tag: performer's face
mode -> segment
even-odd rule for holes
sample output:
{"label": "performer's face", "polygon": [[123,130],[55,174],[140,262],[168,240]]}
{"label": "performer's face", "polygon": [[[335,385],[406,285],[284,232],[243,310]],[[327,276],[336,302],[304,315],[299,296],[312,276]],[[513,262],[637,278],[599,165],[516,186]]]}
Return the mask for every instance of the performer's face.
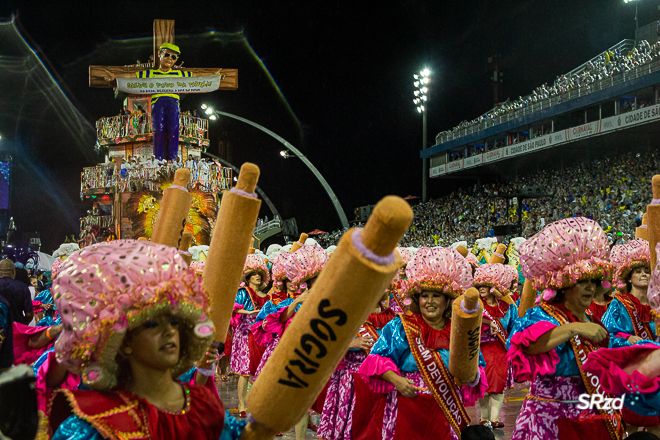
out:
{"label": "performer's face", "polygon": [[585,280],[581,280],[574,286],[565,290],[565,303],[568,303],[572,305],[576,308],[587,309],[591,304],[596,293],[597,284],[595,280],[589,279]]}
{"label": "performer's face", "polygon": [[286,281],[285,279],[285,285],[287,293],[295,293],[297,290],[292,282],[287,279]]}
{"label": "performer's face", "polygon": [[253,273],[249,278],[249,283],[253,285],[257,285],[257,286],[261,284],[261,275],[257,273]]}
{"label": "performer's face", "polygon": [[179,319],[168,314],[164,314],[155,319],[146,322],[139,327],[128,332],[123,344],[124,353],[128,352],[125,348],[130,348],[130,352],[127,356],[130,364],[138,363],[151,368],[163,371],[172,368],[179,360],[180,348]]}
{"label": "performer's face", "polygon": [[488,286],[480,286],[478,289],[479,293],[481,298],[487,298],[492,295]]}
{"label": "performer's face", "polygon": [[399,277],[403,279],[404,278],[406,277],[406,266],[404,266],[399,269]]}
{"label": "performer's face", "polygon": [[172,68],[178,58],[179,54],[169,49],[164,49],[160,54],[160,69],[167,70]]}
{"label": "performer's face", "polygon": [[436,291],[422,291],[419,297],[419,306],[422,316],[428,320],[436,320],[442,317],[447,309],[448,301],[448,297]]}
{"label": "performer's face", "polygon": [[650,272],[648,268],[644,266],[645,267],[641,267],[635,268],[631,275],[631,284],[635,287],[639,289],[647,289],[649,284],[650,276]]}

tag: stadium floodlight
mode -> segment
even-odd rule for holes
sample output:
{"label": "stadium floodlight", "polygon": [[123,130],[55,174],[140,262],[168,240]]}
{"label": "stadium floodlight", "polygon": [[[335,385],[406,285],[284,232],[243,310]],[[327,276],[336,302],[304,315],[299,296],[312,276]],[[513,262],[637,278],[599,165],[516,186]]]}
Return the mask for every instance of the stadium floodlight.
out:
{"label": "stadium floodlight", "polygon": [[423,77],[429,77],[430,75],[430,70],[427,68],[424,69],[420,72]]}
{"label": "stadium floodlight", "polygon": [[427,99],[427,95],[424,95],[420,98],[424,101],[428,100]]}
{"label": "stadium floodlight", "polygon": [[[416,110],[422,115],[422,127],[423,131],[422,142],[422,149],[427,149],[427,114],[426,107],[428,100],[429,89],[427,86],[430,82],[431,70],[425,67],[417,74],[413,74],[414,80],[414,97],[413,102],[416,106]],[[428,201],[427,192],[427,180],[429,172],[429,158],[423,158],[422,171],[422,200],[424,203]]]}
{"label": "stadium floodlight", "polygon": [[287,152],[285,150],[281,150],[283,151],[280,151],[280,155],[283,157],[286,157],[287,156]]}
{"label": "stadium floodlight", "polygon": [[413,75],[413,76],[415,80],[419,79],[419,76],[416,74]]}
{"label": "stadium floodlight", "polygon": [[202,104],[201,107],[201,109],[206,109],[207,107],[207,105],[206,104]]}
{"label": "stadium floodlight", "polygon": [[209,118],[211,120],[216,120],[217,118],[217,116],[213,114],[214,115],[210,115]]}
{"label": "stadium floodlight", "polygon": [[424,87],[419,90],[424,94],[426,94],[428,92],[428,88],[426,87]]}
{"label": "stadium floodlight", "polygon": [[419,87],[420,82],[419,81],[415,81],[414,83],[414,87]]}
{"label": "stadium floodlight", "polygon": [[205,113],[209,115],[213,114],[213,108],[211,107],[207,107],[205,111]]}
{"label": "stadium floodlight", "polygon": [[420,90],[415,90],[414,92],[414,96],[418,96],[420,92],[418,91]]}

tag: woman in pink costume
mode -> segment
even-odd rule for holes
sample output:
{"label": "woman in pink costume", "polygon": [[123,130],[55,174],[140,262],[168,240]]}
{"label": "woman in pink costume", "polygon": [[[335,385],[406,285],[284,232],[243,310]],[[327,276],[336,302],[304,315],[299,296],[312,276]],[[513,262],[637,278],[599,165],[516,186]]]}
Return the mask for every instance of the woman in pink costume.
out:
{"label": "woman in pink costume", "polygon": [[[456,439],[469,420],[463,404],[474,405],[478,398],[483,397],[487,385],[483,359],[480,354],[479,369],[471,384],[458,388],[448,370],[452,301],[472,285],[472,270],[466,259],[453,248],[421,248],[406,268],[407,280],[402,284],[412,313],[396,317],[387,324],[359,370],[365,381],[355,381],[356,399],[352,422],[354,440],[393,439]],[[434,368],[431,373],[422,359],[434,359]],[[423,377],[434,378],[427,382]]]}
{"label": "woman in pink costume", "polygon": [[249,328],[254,324],[261,307],[268,301],[268,295],[262,291],[269,282],[268,268],[263,260],[255,254],[248,254],[243,271],[243,281],[237,295],[234,306],[234,314],[232,318],[232,325],[234,329],[232,344],[232,354],[230,364],[231,373],[239,375],[238,385],[239,411],[241,417],[246,417],[246,409],[245,402],[248,389],[249,378],[255,372],[251,370],[251,364],[255,364],[254,370],[259,363],[254,358],[260,359],[265,347],[257,345]]}
{"label": "woman in pink costume", "polygon": [[507,265],[498,263],[481,265],[475,272],[473,286],[478,289],[484,308],[484,312],[480,348],[486,362],[486,372],[488,387],[485,397],[479,400],[479,404],[481,412],[481,424],[489,424],[494,428],[501,428],[505,426],[499,419],[499,413],[504,400],[504,391],[513,386],[513,378],[510,365],[506,360],[507,347],[506,342],[518,315],[518,311],[511,297],[511,273],[506,269]]}
{"label": "woman in pink costume", "polygon": [[530,380],[532,384],[518,417],[512,440],[554,440],[595,438],[619,440],[623,433],[620,411],[614,410],[583,409],[577,405],[581,394],[602,394],[603,390],[598,377],[586,375],[581,369],[588,353],[608,346],[608,333],[598,318],[588,315],[587,310],[595,295],[603,292],[601,284],[608,288],[609,284],[606,280],[612,276],[613,267],[607,258],[609,245],[606,235],[597,223],[589,219],[578,217],[562,220],[552,223],[521,245],[519,251],[524,277],[533,281],[535,289],[543,293],[538,297],[540,304],[527,310],[524,317],[516,320],[509,342],[507,361],[512,363],[514,379],[519,382]]}
{"label": "woman in pink costume", "polygon": [[89,246],[77,252],[67,261],[55,284],[54,297],[62,313],[64,330],[55,345],[58,361],[67,368],[79,374],[91,391],[62,390],[53,400],[49,423],[54,440],[147,438],[172,439],[192,438],[201,439],[238,438],[243,426],[225,413],[222,402],[206,387],[181,383],[173,379],[191,368],[204,354],[213,340],[214,326],[210,320],[208,295],[202,290],[202,281],[185,263],[175,248],[142,241],[123,240]]}

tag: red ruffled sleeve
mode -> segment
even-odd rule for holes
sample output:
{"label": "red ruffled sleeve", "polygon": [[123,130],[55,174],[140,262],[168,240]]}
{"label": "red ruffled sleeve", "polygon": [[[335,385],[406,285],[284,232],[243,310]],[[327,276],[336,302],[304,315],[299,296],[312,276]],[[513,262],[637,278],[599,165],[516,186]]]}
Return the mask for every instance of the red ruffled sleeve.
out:
{"label": "red ruffled sleeve", "polygon": [[660,349],[660,346],[653,344],[643,344],[609,349],[599,349],[589,354],[587,362],[583,365],[583,370],[593,374],[600,378],[602,387],[606,392],[618,395],[631,392],[649,393],[654,392],[660,389],[660,377],[649,378],[635,370],[632,374],[626,373],[623,369],[629,361],[650,354],[652,351]]}
{"label": "red ruffled sleeve", "polygon": [[514,334],[510,340],[510,346],[506,358],[506,362],[511,362],[514,377],[518,382],[527,381],[533,381],[538,374],[545,375],[554,373],[560,360],[554,349],[546,353],[542,353],[537,355],[531,355],[524,353],[523,347],[527,347],[534,342],[541,336],[557,326],[547,321],[540,321],[519,332]]}
{"label": "red ruffled sleeve", "polygon": [[231,319],[230,324],[233,327],[237,327],[240,323],[243,315],[235,312],[238,310],[244,309],[244,306],[240,304],[234,303],[234,305]]}
{"label": "red ruffled sleeve", "polygon": [[396,389],[394,385],[382,379],[380,375],[388,371],[393,371],[397,374],[402,375],[396,364],[389,358],[373,354],[369,354],[360,367],[358,372],[368,384],[371,390],[378,393],[388,393]]}

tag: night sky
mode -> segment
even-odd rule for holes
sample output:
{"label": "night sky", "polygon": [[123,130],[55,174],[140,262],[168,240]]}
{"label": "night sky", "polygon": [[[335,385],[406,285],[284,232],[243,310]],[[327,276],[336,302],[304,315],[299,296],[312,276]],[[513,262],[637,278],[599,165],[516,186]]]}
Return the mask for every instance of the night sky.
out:
{"label": "night sky", "polygon": [[[504,78],[500,100],[530,93],[534,88],[574,68],[625,38],[634,38],[634,6],[618,0],[474,1],[305,2],[221,1],[171,2],[56,2],[3,0],[0,4],[0,18],[5,22],[15,13],[19,30],[36,51],[73,105],[63,105],[47,83],[20,83],[26,72],[8,71],[2,58],[20,53],[2,33],[0,36],[0,77],[0,152],[10,151],[16,161],[12,212],[20,232],[38,230],[42,235],[43,251],[52,252],[63,240],[65,234],[78,234],[78,219],[89,206],[79,200],[79,174],[82,168],[103,160],[93,152],[95,120],[117,114],[122,106],[109,89],[90,89],[87,85],[87,65],[124,65],[147,59],[152,50],[152,23],[155,18],[176,19],[176,42],[181,48],[185,67],[239,68],[239,90],[187,96],[181,103],[182,110],[198,109],[203,102],[266,126],[301,150],[327,179],[351,221],[354,207],[374,203],[387,194],[421,196],[421,166],[422,120],[413,103],[412,75],[424,67],[431,68],[428,137],[431,146],[437,133],[493,108],[493,95],[486,59],[500,53]],[[260,185],[285,218],[296,217],[301,231],[338,229],[340,224],[331,202],[314,177],[298,159],[281,159],[279,142],[241,122],[221,117],[210,126],[211,152],[217,155],[221,141],[230,146],[226,159],[238,166],[248,160],[261,166]],[[647,0],[639,5],[639,21],[642,26],[658,18],[658,0]],[[442,196],[462,181],[430,179],[430,197]],[[273,216],[263,204],[261,215]]]}

